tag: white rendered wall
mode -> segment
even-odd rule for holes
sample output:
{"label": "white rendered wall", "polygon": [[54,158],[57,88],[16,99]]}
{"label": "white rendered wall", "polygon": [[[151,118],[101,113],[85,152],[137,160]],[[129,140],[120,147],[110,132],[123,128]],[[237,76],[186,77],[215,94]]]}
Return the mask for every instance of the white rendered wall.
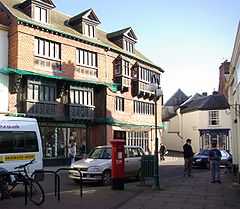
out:
{"label": "white rendered wall", "polygon": [[[0,69],[8,66],[8,35],[7,28],[3,26],[0,25]],[[0,73],[0,112],[7,112],[8,110],[8,90],[9,80],[8,75],[7,75]]]}

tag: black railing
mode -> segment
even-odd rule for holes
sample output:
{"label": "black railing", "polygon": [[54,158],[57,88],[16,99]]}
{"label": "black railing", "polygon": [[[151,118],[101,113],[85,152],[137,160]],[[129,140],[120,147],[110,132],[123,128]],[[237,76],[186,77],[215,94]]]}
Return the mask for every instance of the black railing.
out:
{"label": "black railing", "polygon": [[51,103],[40,102],[30,101],[26,101],[26,113],[28,116],[43,117],[55,117],[56,113],[56,106],[57,104],[53,102]]}
{"label": "black railing", "polygon": [[76,104],[70,104],[69,107],[69,112],[70,120],[93,120],[94,118],[95,107],[93,106],[87,106]]}

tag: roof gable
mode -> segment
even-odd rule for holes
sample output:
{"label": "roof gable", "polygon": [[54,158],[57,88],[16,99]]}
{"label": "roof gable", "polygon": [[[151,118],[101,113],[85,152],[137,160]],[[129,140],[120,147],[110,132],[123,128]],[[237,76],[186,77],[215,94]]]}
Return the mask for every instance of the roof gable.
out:
{"label": "roof gable", "polygon": [[82,20],[89,21],[95,24],[96,25],[100,24],[101,23],[96,14],[93,10],[94,9],[88,9],[81,13],[69,19],[69,24],[71,25],[75,25],[76,23],[80,23]]}
{"label": "roof gable", "polygon": [[52,2],[54,1],[48,0],[26,0],[20,3],[20,7],[25,7],[25,6],[30,4],[33,3],[43,4],[44,5],[51,8],[55,8],[56,7],[54,3]]}
{"label": "roof gable", "polygon": [[170,99],[168,99],[168,100],[165,104],[164,106],[179,106],[189,98],[181,89],[178,89]]}
{"label": "roof gable", "polygon": [[110,33],[107,35],[109,39],[112,39],[125,36],[126,37],[134,41],[135,43],[137,40],[137,38],[132,28],[131,27],[127,27],[129,28],[126,28]]}

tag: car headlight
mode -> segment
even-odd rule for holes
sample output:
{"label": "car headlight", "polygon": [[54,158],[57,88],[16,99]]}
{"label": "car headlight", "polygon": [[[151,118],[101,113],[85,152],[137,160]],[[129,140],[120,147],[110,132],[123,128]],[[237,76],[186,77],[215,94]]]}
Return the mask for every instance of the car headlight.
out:
{"label": "car headlight", "polygon": [[196,159],[196,162],[201,162],[203,160],[201,159]]}
{"label": "car headlight", "polygon": [[101,171],[100,167],[89,167],[87,171],[90,172],[101,172]]}

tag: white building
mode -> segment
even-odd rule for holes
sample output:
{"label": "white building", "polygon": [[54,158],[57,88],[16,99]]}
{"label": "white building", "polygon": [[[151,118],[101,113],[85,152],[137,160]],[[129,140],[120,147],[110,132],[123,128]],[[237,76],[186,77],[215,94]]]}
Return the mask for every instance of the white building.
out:
{"label": "white building", "polygon": [[[163,143],[167,146],[168,150],[178,151],[182,152],[184,143],[188,138],[192,139],[192,145],[194,152],[198,152],[202,149],[206,149],[210,148],[213,141],[216,141],[219,148],[229,150],[231,149],[231,145],[230,141],[231,135],[231,122],[230,111],[228,103],[225,97],[221,95],[215,94],[209,96],[197,94],[192,97],[185,99],[185,101],[174,98],[170,98],[178,102],[177,106],[172,107],[170,115],[166,113],[163,119],[166,127],[163,134]],[[168,105],[167,110],[171,109]]]}
{"label": "white building", "polygon": [[232,140],[233,148],[233,159],[234,171],[239,174],[239,184],[240,182],[240,84],[240,32],[240,24],[239,22],[238,30],[236,36],[233,50],[230,64],[229,75],[227,75],[228,80],[229,94],[228,93],[229,99],[229,103],[231,107],[231,114],[233,134]]}
{"label": "white building", "polygon": [[3,112],[8,112],[8,93],[9,79],[8,75],[4,74],[3,68],[8,66],[8,28],[0,24],[0,96],[1,100],[0,105],[0,113]]}

